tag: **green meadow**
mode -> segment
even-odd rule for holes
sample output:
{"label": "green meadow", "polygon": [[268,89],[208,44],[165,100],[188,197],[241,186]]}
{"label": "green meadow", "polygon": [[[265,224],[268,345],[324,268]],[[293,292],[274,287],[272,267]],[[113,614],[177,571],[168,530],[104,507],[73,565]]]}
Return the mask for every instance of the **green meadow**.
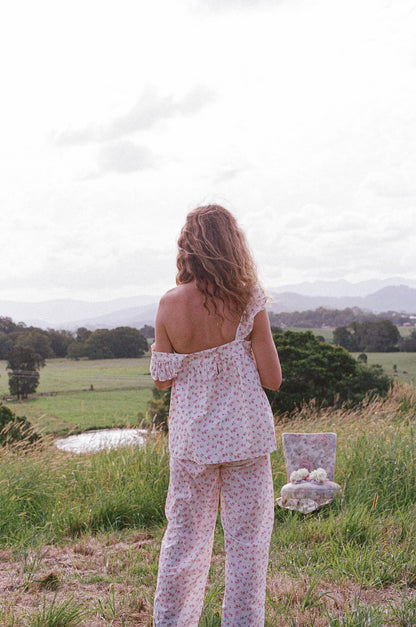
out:
{"label": "green meadow", "polygon": [[[377,364],[381,365],[385,373],[392,376],[400,382],[415,383],[416,381],[416,353],[396,352],[398,353],[366,353],[368,360],[367,364]],[[358,353],[354,353],[354,357],[358,357]]]}
{"label": "green meadow", "polygon": [[[89,429],[139,424],[144,418],[148,402],[151,398],[153,385],[149,372],[149,356],[136,359],[88,360],[73,361],[66,359],[58,359],[48,360],[45,367],[40,370],[40,383],[37,394],[24,401],[2,401],[18,415],[24,415],[38,428],[45,433],[63,434],[70,431],[81,431]],[[8,398],[6,362],[0,363],[0,397]]]}

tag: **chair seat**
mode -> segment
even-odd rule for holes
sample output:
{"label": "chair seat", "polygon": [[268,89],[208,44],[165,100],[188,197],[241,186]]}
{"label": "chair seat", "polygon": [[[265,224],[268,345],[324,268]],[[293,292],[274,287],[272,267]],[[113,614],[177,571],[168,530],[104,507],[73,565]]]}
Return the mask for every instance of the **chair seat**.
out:
{"label": "chair seat", "polygon": [[316,510],[324,505],[329,504],[337,493],[341,491],[340,487],[337,483],[327,480],[323,482],[307,481],[291,482],[283,486],[281,490],[281,497],[277,499],[277,504],[284,508],[297,510],[303,513],[308,513]]}

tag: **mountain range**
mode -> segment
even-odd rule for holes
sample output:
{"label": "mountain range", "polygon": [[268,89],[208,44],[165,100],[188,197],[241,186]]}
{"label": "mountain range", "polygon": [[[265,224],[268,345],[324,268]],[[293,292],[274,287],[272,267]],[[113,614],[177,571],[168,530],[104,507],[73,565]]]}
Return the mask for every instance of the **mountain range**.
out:
{"label": "mountain range", "polygon": [[353,283],[343,279],[328,281],[320,280],[295,284],[282,285],[276,288],[270,288],[273,293],[294,292],[301,295],[310,296],[317,296],[321,297],[326,296],[343,297],[354,297],[359,296],[364,297],[389,286],[397,286],[404,285],[408,287],[416,288],[416,279],[406,279],[399,277],[391,277],[386,279],[374,279]]}
{"label": "mountain range", "polygon": [[392,311],[411,314],[416,314],[416,289],[403,285],[385,287],[371,294],[364,296],[347,296],[343,297],[331,296],[309,296],[300,294],[293,292],[286,292],[274,294],[270,309],[276,312],[287,312],[313,310],[322,307],[330,309],[344,309],[348,307],[358,307],[363,310],[378,313]]}
{"label": "mountain range", "polygon": [[[128,326],[140,328],[146,324],[153,325],[157,308],[158,298],[154,296],[141,295],[108,301],[90,302],[68,299],[30,303],[20,303],[0,300],[0,316],[9,316],[16,322],[22,321],[26,324],[46,328],[75,330],[83,325],[92,330],[99,328],[113,328],[119,326]],[[293,286],[285,286],[267,291],[272,297],[270,309],[276,312],[302,311],[322,307],[333,309],[343,309],[347,307],[358,307],[363,310],[372,311],[376,313],[394,311],[416,315],[416,281],[406,281],[407,284],[386,285],[382,280],[382,287],[371,291],[375,286],[380,286],[380,281],[369,281],[358,284],[352,284],[346,281],[336,281],[328,282],[320,281],[315,283],[305,283]],[[366,288],[371,292],[365,293]]]}

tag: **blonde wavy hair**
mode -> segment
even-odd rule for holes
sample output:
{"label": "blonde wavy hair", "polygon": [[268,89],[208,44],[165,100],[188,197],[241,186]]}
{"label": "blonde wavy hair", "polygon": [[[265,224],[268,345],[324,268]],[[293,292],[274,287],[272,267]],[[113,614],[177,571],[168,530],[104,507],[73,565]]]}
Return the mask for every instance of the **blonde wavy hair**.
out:
{"label": "blonde wavy hair", "polygon": [[177,268],[176,285],[195,281],[198,289],[204,296],[204,306],[211,314],[210,303],[213,307],[214,313],[222,322],[225,318],[219,313],[215,298],[218,298],[233,311],[242,316],[254,288],[258,283],[257,270],[244,234],[233,215],[220,205],[209,205],[196,208],[188,214],[178,240]]}

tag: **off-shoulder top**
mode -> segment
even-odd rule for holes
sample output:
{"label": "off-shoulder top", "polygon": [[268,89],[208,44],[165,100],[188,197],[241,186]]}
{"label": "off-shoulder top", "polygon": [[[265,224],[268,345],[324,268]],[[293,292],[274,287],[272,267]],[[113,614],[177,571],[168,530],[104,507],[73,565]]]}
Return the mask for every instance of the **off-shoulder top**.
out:
{"label": "off-shoulder top", "polygon": [[167,353],[152,350],[150,370],[153,380],[165,381],[173,378],[169,417],[169,439],[170,455],[202,464],[229,462],[260,456],[275,450],[276,445],[273,416],[268,400],[263,389],[251,349],[251,342],[245,339],[252,331],[255,315],[265,307],[266,299],[260,288],[256,287],[237,328],[235,339],[228,343],[209,349],[189,354]]}

